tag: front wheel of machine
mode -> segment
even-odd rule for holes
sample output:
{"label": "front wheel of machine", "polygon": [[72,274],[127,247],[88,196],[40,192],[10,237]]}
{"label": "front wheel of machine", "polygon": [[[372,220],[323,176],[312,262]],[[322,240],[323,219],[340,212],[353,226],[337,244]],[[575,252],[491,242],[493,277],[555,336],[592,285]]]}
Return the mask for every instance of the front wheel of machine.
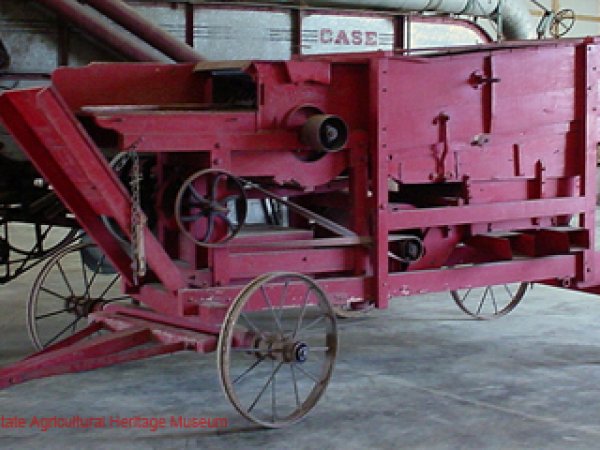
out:
{"label": "front wheel of machine", "polygon": [[49,258],[34,282],[27,305],[26,325],[31,340],[36,350],[41,350],[77,332],[87,324],[88,315],[110,303],[129,303],[132,299],[121,292],[120,275],[114,272],[103,253],[91,242],[83,242],[62,248]]}
{"label": "front wheel of machine", "polygon": [[279,428],[298,422],[315,406],[325,391],[331,377],[337,352],[337,331],[335,313],[324,291],[310,278],[301,274],[276,272],[259,276],[242,289],[231,305],[223,322],[217,348],[217,362],[220,380],[226,396],[238,412],[250,421],[268,428]]}

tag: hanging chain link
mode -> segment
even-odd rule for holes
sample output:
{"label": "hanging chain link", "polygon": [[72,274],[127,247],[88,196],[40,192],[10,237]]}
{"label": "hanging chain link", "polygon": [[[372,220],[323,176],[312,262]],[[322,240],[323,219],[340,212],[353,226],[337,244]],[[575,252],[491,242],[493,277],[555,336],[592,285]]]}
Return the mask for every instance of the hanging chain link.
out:
{"label": "hanging chain link", "polygon": [[141,183],[143,176],[141,172],[139,155],[136,150],[137,143],[130,147],[128,153],[132,166],[130,174],[130,185],[132,201],[131,208],[131,250],[133,277],[134,282],[137,286],[139,278],[145,276],[147,268],[146,261],[144,237],[144,230],[147,220],[141,206]]}

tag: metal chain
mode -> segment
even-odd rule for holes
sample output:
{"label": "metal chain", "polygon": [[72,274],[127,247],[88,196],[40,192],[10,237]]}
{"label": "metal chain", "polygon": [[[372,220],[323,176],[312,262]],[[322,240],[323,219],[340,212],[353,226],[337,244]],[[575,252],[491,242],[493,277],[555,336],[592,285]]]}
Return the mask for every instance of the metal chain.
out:
{"label": "metal chain", "polygon": [[135,143],[129,150],[129,158],[132,163],[130,175],[130,184],[132,201],[131,208],[131,250],[133,277],[134,282],[137,286],[139,278],[145,276],[147,268],[146,261],[144,237],[144,230],[147,220],[141,206],[141,183],[143,176],[141,173],[139,156],[137,152]]}

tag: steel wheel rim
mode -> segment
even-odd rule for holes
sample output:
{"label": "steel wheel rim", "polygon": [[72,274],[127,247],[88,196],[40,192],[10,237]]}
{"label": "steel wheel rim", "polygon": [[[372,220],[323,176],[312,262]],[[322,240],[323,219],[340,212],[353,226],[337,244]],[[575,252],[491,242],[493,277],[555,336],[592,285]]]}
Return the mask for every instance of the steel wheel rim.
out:
{"label": "steel wheel rim", "polygon": [[[120,292],[119,285],[120,274],[103,275],[100,271],[104,261],[104,256],[100,259],[94,269],[87,268],[80,253],[82,249],[96,245],[92,243],[80,243],[62,249],[54,254],[46,263],[38,275],[33,285],[27,305],[27,314],[26,319],[28,334],[32,343],[36,349],[41,350],[57,342],[73,333],[86,323],[86,319],[89,313],[109,303],[120,301],[130,301],[130,297],[116,292]],[[65,258],[75,254],[79,257],[80,265],[75,269],[67,267]],[[59,288],[55,284],[61,284],[61,278],[65,284]],[[44,308],[49,308],[50,312],[40,312]]]}
{"label": "steel wheel rim", "polygon": [[[524,282],[519,284],[516,289],[507,284],[501,285],[493,285],[459,291],[453,290],[451,294],[454,301],[461,310],[470,316],[480,320],[488,320],[501,317],[511,312],[520,302],[523,298],[529,286],[529,283]],[[497,296],[500,292],[504,296]]]}
{"label": "steel wheel rim", "polygon": [[[337,329],[334,311],[326,295],[311,278],[300,274],[282,272],[266,274],[258,277],[251,282],[241,291],[233,302],[222,325],[217,348],[217,362],[220,381],[225,394],[237,411],[248,420],[268,428],[278,428],[292,424],[302,419],[318,402],[324,393],[332,374],[337,350]],[[256,351],[248,352],[232,346],[233,333],[243,312],[242,323],[250,332],[249,324],[256,320],[256,316],[247,323],[248,316],[244,309],[248,301],[256,295],[263,295],[264,287],[272,282],[284,284],[283,291],[287,292],[287,287],[299,283],[307,291],[308,304],[316,300],[317,317],[308,322],[303,322],[294,330],[287,328],[289,317],[293,317],[292,322],[303,313],[303,320],[308,317],[305,305],[307,301],[303,298],[303,308],[297,308],[298,315],[290,314],[282,320],[283,314],[292,312],[292,308],[280,309],[271,308],[259,313],[267,315],[282,311],[281,325],[289,336],[295,330],[295,341],[302,342],[307,339],[303,332],[303,327],[312,328],[311,324],[321,317],[317,322],[323,322],[325,333],[321,337],[324,347],[307,346],[308,358],[303,362],[294,361],[290,362],[274,361],[266,357],[258,357],[260,347],[264,356],[266,351],[264,346],[252,347]],[[248,372],[233,370],[232,355],[238,356],[246,361],[241,365],[247,370],[253,366],[267,368],[268,377],[259,377],[262,393],[253,387],[248,389],[250,395],[243,399],[240,385],[243,379],[247,379],[255,368],[251,368]],[[313,360],[320,366],[319,375],[314,375],[314,367],[310,366],[301,367],[311,358],[312,352],[323,357],[315,356]],[[280,373],[284,375],[286,381],[292,380],[292,383],[284,383],[283,391],[286,402],[281,402],[281,378],[276,378]],[[263,329],[264,325],[258,321],[260,330],[267,336],[271,336],[271,330]],[[271,408],[263,402],[268,397],[271,401]],[[254,402],[247,402],[247,398],[253,398]],[[291,403],[291,409],[285,408]],[[276,322],[273,315],[272,324]],[[280,415],[281,410],[287,411]]]}

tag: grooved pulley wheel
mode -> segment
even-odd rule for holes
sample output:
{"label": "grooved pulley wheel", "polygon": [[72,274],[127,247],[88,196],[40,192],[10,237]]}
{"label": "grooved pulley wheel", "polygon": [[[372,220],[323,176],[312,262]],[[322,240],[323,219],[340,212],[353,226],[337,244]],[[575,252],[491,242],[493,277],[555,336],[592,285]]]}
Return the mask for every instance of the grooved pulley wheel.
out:
{"label": "grooved pulley wheel", "polygon": [[217,360],[220,379],[226,395],[238,412],[249,420],[265,427],[276,428],[288,425],[301,419],[314,407],[323,394],[331,377],[337,352],[337,332],[335,314],[323,290],[309,277],[293,273],[271,273],[256,278],[243,289],[232,303],[222,326],[217,349]]}
{"label": "grooved pulley wheel", "polygon": [[228,172],[214,169],[206,169],[195,173],[185,180],[178,192],[175,203],[175,218],[179,228],[184,234],[199,246],[208,247],[217,247],[224,244],[234,238],[241,229],[246,219],[248,206],[244,187],[238,178]]}

